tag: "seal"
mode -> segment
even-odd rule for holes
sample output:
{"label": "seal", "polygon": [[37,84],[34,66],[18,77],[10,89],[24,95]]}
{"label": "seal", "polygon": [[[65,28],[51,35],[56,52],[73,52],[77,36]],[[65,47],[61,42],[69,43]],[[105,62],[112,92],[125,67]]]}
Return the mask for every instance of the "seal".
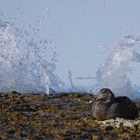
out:
{"label": "seal", "polygon": [[92,108],[92,114],[95,119],[100,120],[114,119],[118,117],[120,118],[129,119],[133,119],[137,118],[139,114],[138,109],[134,103],[127,97],[125,96],[121,96],[115,97],[112,91],[108,88],[104,88],[100,90],[94,98]]}

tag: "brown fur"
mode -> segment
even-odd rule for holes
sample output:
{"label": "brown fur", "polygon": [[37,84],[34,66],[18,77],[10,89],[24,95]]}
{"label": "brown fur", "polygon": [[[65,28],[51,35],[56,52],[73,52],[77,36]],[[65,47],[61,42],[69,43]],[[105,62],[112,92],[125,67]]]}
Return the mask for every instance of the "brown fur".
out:
{"label": "brown fur", "polygon": [[124,96],[115,97],[111,90],[107,88],[102,88],[104,89],[101,89],[95,98],[93,102],[92,111],[93,117],[97,119],[98,120],[102,120],[113,119],[117,117],[128,119],[134,119],[138,117],[138,110],[136,106],[128,97]]}

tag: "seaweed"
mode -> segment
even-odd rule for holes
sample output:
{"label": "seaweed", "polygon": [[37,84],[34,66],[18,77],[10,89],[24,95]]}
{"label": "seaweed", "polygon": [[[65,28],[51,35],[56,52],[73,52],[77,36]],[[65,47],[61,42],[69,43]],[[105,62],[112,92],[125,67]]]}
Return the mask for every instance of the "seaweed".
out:
{"label": "seaweed", "polygon": [[[104,139],[121,139],[139,139],[140,135],[140,123],[135,124],[135,122],[133,126],[128,127],[124,125],[117,127],[113,124],[113,125],[108,124],[108,122],[104,123],[98,121],[93,118],[91,112],[92,105],[90,101],[94,98],[94,95],[86,93],[60,93],[53,95],[40,94],[30,93],[24,93],[11,92],[7,93],[1,93],[0,96],[0,139],[18,139],[22,140],[27,139],[36,140],[40,139],[44,140],[53,139],[59,140],[68,139],[86,140],[87,139],[97,140]],[[136,104],[139,105],[139,101],[136,101]]]}

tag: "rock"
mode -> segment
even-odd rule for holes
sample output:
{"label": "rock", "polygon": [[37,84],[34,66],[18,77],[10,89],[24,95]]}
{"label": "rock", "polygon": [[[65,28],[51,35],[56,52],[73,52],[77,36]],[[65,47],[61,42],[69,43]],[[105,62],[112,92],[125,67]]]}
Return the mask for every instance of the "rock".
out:
{"label": "rock", "polygon": [[118,118],[114,119],[107,120],[101,121],[99,121],[97,122],[103,126],[105,126],[105,129],[112,129],[112,127],[115,128],[125,127],[129,128],[133,129],[131,128],[137,129],[137,128],[140,124],[140,120],[130,120],[121,118]]}
{"label": "rock", "polygon": [[109,131],[114,129],[113,128],[111,125],[107,125],[105,128],[105,131]]}
{"label": "rock", "polygon": [[100,136],[96,135],[92,135],[92,140],[101,140]]}
{"label": "rock", "polygon": [[107,88],[102,88],[104,89],[101,89],[97,95],[98,96],[95,96],[92,107],[92,111],[93,117],[97,119],[97,120],[101,120],[114,119],[118,117],[121,118],[130,119],[134,119],[138,117],[138,115],[139,115],[137,106],[127,97],[125,96],[121,96],[115,97],[111,90]]}

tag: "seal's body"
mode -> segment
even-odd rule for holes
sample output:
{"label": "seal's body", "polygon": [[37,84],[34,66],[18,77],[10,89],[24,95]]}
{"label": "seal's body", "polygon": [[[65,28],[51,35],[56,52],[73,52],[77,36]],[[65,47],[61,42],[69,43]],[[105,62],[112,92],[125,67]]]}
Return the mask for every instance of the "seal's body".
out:
{"label": "seal's body", "polygon": [[115,97],[111,90],[107,88],[102,88],[104,89],[101,89],[97,95],[97,97],[96,95],[93,102],[92,111],[93,117],[97,119],[97,120],[101,120],[114,119],[117,117],[128,119],[134,119],[138,117],[138,110],[136,106],[128,97],[124,96]]}

